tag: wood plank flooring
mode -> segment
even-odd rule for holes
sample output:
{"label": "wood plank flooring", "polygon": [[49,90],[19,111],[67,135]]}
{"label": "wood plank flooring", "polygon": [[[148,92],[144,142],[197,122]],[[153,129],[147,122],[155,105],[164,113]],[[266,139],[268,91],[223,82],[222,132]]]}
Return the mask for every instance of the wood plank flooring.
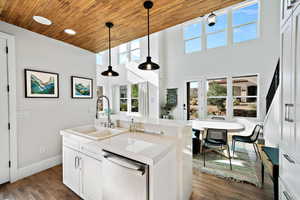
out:
{"label": "wood plank flooring", "polygon": [[[6,184],[0,185],[0,200],[80,200],[80,198],[62,184],[62,167],[58,166],[21,180],[12,184]],[[193,194],[190,200],[263,200],[272,200],[272,186],[268,180],[263,190],[248,184],[238,183],[218,178],[212,175],[208,175],[194,170],[193,187]]]}

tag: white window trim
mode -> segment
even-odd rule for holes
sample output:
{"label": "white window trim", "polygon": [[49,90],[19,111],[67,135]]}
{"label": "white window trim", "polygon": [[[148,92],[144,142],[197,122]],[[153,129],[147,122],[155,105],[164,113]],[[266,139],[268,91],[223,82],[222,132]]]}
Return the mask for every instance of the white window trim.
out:
{"label": "white window trim", "polygon": [[[137,39],[139,43],[139,47],[137,48],[131,49],[131,45],[132,41],[131,41],[127,43],[126,44],[126,51],[122,52],[120,52],[120,45],[118,48],[118,64],[126,64],[128,62],[137,61],[139,61],[141,58],[141,44],[140,39]],[[132,60],[132,52],[137,50],[140,50],[140,58],[137,60]],[[120,60],[120,55],[123,55],[124,53],[127,57],[127,59],[128,61],[124,63],[121,63]]]}
{"label": "white window trim", "polygon": [[[137,84],[139,88],[139,84],[138,83],[135,83],[131,84],[122,84],[118,86],[119,91],[121,86],[126,86],[127,88],[127,98],[121,98],[119,94],[118,100],[119,108],[118,112],[121,113],[123,113],[129,116],[134,116],[138,117],[142,115],[140,115],[140,103],[139,96],[136,98],[132,98],[131,95],[131,86],[135,84]],[[131,109],[132,108],[131,101],[133,99],[137,99],[139,104],[137,105],[139,105],[138,109],[139,111],[137,112],[132,112]],[[120,100],[123,99],[127,99],[127,111],[120,111],[120,106],[121,102]]]}
{"label": "white window trim", "polygon": [[[209,80],[220,79],[224,79],[224,77],[225,76],[213,77],[203,77],[186,80],[184,83],[185,91],[185,98],[184,102],[186,103],[187,99],[187,90],[186,86],[187,82],[199,82],[198,97],[199,98],[198,103],[199,119],[205,119],[215,116],[213,115],[208,115],[207,110],[207,99],[210,98],[226,98],[226,115],[221,117],[225,117],[225,119],[229,120],[240,119],[238,118],[245,119],[256,119],[256,120],[260,119],[261,111],[260,105],[261,101],[260,90],[261,85],[260,84],[260,75],[258,74],[253,73],[251,74],[241,74],[243,75],[238,74],[227,76],[225,78],[227,81],[227,96],[212,96],[208,97],[207,94],[207,88],[206,81]],[[232,84],[232,78],[241,77],[248,77],[251,76],[256,76],[257,78],[257,95],[255,96],[242,96],[243,98],[247,97],[251,98],[255,98],[257,99],[256,106],[257,104],[256,113],[256,117],[248,117],[234,116],[233,113],[233,99],[238,96],[233,96],[232,89],[233,85]],[[185,120],[188,113],[186,111],[185,113]]]}
{"label": "white window trim", "polygon": [[[192,20],[183,24],[181,30],[182,30],[183,52],[187,55],[199,52],[205,52],[205,51],[219,48],[223,48],[227,46],[235,46],[243,43],[248,42],[254,41],[260,38],[261,32],[260,34],[261,15],[261,11],[260,0],[248,0],[237,5],[217,11],[213,12],[217,15],[227,14],[227,25],[225,29],[211,33],[206,33],[206,20],[207,16],[206,16]],[[246,7],[250,5],[257,3],[258,3],[258,16],[257,21],[254,21],[239,25],[235,26],[233,26],[233,11],[240,8]],[[233,32],[235,28],[238,28],[244,26],[249,25],[252,24],[256,24],[256,30],[257,34],[256,38],[239,42],[234,42],[233,37]],[[212,48],[207,48],[207,36],[211,34],[215,34],[218,33],[223,32],[225,31],[226,35],[226,45],[214,47]],[[202,24],[200,37],[196,37],[187,39],[184,38],[184,33],[183,29],[187,26],[192,25],[198,23]],[[188,53],[186,52],[185,45],[186,41],[188,41],[193,39],[197,39],[200,38],[201,42],[201,47],[199,51],[195,51]]]}

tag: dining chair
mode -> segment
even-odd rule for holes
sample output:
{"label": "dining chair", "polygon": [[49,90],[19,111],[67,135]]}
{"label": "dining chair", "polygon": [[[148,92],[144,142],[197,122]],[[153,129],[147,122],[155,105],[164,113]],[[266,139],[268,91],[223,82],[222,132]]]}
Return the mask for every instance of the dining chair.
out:
{"label": "dining chair", "polygon": [[232,143],[233,155],[234,157],[235,150],[235,146],[236,142],[248,143],[253,145],[255,152],[258,157],[260,157],[259,151],[256,142],[260,133],[262,133],[263,129],[262,125],[257,124],[254,128],[251,135],[247,136],[233,135],[232,138]]}
{"label": "dining chair", "polygon": [[225,120],[225,118],[223,117],[217,116],[213,116],[215,117],[211,117],[211,119],[216,120]]}
{"label": "dining chair", "polygon": [[[232,166],[231,159],[230,151],[229,147],[228,142],[227,130],[221,129],[207,129],[206,139],[205,137],[204,142],[203,146],[206,148],[220,148],[222,151],[225,146],[228,153],[230,165],[230,169],[232,170]],[[206,159],[205,155],[206,150],[204,148],[203,152],[204,160],[204,168],[206,165]],[[223,155],[223,156],[227,157],[224,155]]]}

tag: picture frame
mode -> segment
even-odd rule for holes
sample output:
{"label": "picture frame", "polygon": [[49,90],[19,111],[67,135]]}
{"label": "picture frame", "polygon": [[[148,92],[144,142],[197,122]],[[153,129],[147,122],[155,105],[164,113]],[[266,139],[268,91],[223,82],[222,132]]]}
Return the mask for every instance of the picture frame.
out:
{"label": "picture frame", "polygon": [[75,76],[71,76],[71,98],[76,99],[92,99],[93,97],[93,79],[89,78]]}
{"label": "picture frame", "polygon": [[25,98],[59,98],[59,74],[57,73],[43,71],[28,69],[24,69],[25,83]]}

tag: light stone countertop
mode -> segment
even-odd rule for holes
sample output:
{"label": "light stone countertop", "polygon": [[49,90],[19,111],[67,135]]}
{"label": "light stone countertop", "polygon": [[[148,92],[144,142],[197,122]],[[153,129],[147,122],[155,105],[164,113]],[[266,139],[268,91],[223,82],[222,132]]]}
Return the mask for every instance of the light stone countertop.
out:
{"label": "light stone countertop", "polygon": [[90,145],[97,145],[101,149],[141,162],[150,165],[155,165],[162,158],[173,149],[176,145],[176,140],[172,138],[165,136],[153,134],[140,133],[136,132],[135,133],[128,132],[103,140],[94,142]]}

